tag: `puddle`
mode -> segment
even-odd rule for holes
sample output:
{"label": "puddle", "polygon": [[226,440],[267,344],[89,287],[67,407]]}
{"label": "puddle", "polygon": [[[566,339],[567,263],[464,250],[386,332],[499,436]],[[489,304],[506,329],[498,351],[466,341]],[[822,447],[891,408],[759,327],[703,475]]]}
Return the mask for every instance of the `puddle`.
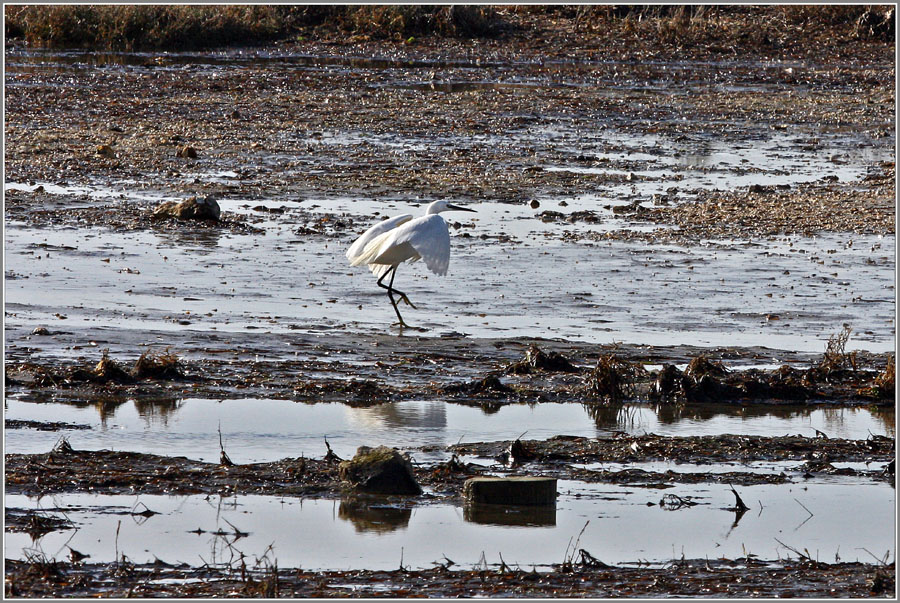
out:
{"label": "puddle", "polygon": [[[640,562],[661,563],[680,558],[738,558],[750,553],[765,559],[797,557],[775,540],[803,551],[822,561],[871,561],[864,548],[880,556],[886,550],[895,555],[892,526],[895,493],[889,484],[853,485],[838,483],[744,487],[739,492],[751,509],[735,524],[736,515],[724,509],[734,506],[734,496],[725,485],[698,489],[677,486],[663,491],[561,481],[555,512],[547,510],[544,519],[529,515],[521,523],[448,505],[401,507],[380,503],[367,507],[345,501],[281,499],[259,496],[227,498],[203,497],[56,495],[36,500],[20,495],[6,496],[7,507],[40,508],[67,516],[79,529],[51,532],[34,543],[26,533],[5,533],[5,549],[9,557],[22,558],[24,550],[39,547],[48,557],[67,557],[67,546],[90,555],[90,562],[113,562],[117,551],[135,562],[152,562],[156,557],[170,563],[230,563],[243,553],[251,559],[263,556],[271,544],[270,559],[277,559],[279,566],[312,569],[396,569],[402,563],[411,568],[426,568],[450,558],[464,570],[477,565],[483,553],[488,563],[522,564],[523,569],[563,562],[570,545],[582,530],[579,546],[605,562],[615,564]],[[690,498],[699,505],[668,511],[657,505],[666,493]],[[138,502],[159,514],[149,517],[128,515]],[[247,534],[236,539],[235,529]]]}
{"label": "puddle", "polygon": [[[543,440],[561,434],[589,437],[607,436],[618,430],[637,435],[685,436],[731,434],[778,436],[802,434],[814,438],[817,429],[830,437],[864,440],[872,434],[894,437],[894,412],[877,413],[865,408],[750,407],[741,409],[712,405],[682,409],[636,405],[617,408],[590,409],[578,404],[509,405],[489,414],[478,408],[436,401],[391,402],[368,408],[355,408],[340,404],[306,404],[283,400],[236,400],[174,399],[158,403],[130,401],[115,407],[101,405],[80,407],[69,404],[26,402],[12,396],[5,401],[6,420],[52,421],[92,426],[90,430],[39,431],[32,429],[6,429],[6,450],[21,453],[47,453],[64,434],[75,449],[105,449],[151,453],[167,450],[167,454],[210,462],[219,460],[218,430],[221,425],[225,448],[236,463],[271,462],[288,456],[322,458],[325,453],[324,437],[339,456],[349,459],[360,445],[387,445],[403,449],[430,446],[441,448],[458,443],[524,439]],[[440,450],[430,454],[414,453],[415,461],[425,463],[445,460],[448,454]]]}

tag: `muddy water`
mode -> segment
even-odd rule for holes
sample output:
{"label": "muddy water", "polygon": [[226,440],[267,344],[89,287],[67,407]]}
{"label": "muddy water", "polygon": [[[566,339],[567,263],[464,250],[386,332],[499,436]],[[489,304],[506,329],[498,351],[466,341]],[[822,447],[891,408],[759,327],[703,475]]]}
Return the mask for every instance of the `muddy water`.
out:
{"label": "muddy water", "polygon": [[[16,361],[94,361],[103,347],[133,358],[150,343],[198,361],[221,333],[237,349],[252,336],[267,360],[293,360],[318,353],[311,344],[291,345],[291,335],[353,339],[371,333],[393,333],[424,349],[442,337],[513,339],[539,337],[587,343],[770,349],[772,362],[781,354],[821,353],[829,337],[852,324],[850,348],[883,353],[895,349],[895,235],[841,233],[699,240],[675,244],[605,235],[672,230],[674,225],[636,220],[621,208],[689,205],[701,191],[800,186],[827,178],[856,187],[894,157],[893,122],[841,127],[787,114],[756,121],[736,113],[687,119],[679,107],[694,95],[781,94],[781,73],[800,65],[749,63],[647,65],[434,61],[245,54],[107,55],[7,52],[7,86],[98,90],[91,82],[162,77],[228,83],[236,74],[297,75],[297,81],[363,81],[357,100],[388,98],[442,108],[479,94],[542,95],[568,107],[540,120],[539,109],[515,107],[516,128],[458,131],[387,122],[269,123],[261,112],[241,106],[241,113],[253,115],[264,144],[229,152],[231,140],[210,139],[199,160],[174,167],[141,162],[150,150],[122,151],[121,161],[141,168],[68,170],[57,177],[9,178],[3,188],[29,208],[5,223],[5,344]],[[141,496],[139,501],[160,515],[132,517],[137,498],[68,494],[37,500],[11,495],[5,505],[67,514],[79,529],[51,532],[35,544],[24,534],[6,533],[7,555],[23,557],[28,546],[62,558],[67,544],[99,561],[113,560],[117,550],[138,561],[228,562],[239,552],[262,556],[270,543],[281,567],[393,569],[401,563],[424,568],[446,556],[467,567],[480,561],[545,565],[564,561],[567,545],[590,519],[579,545],[607,563],[747,556],[775,559],[792,554],[774,539],[823,559],[864,560],[893,548],[895,492],[890,485],[854,478],[821,478],[785,485],[747,486],[741,492],[752,509],[735,524],[732,493],[720,485],[680,485],[664,490],[561,481],[559,503],[551,513],[485,517],[448,504],[392,506],[366,510],[329,500]],[[46,452],[63,435],[78,449],[110,448],[218,460],[218,426],[229,454],[238,464],[324,454],[324,436],[343,458],[364,444],[413,449],[417,464],[446,460],[448,443],[573,435],[642,434],[799,434],[863,440],[873,434],[895,437],[893,412],[864,409],[703,407],[681,413],[634,404],[600,415],[575,404],[512,405],[491,413],[439,400],[389,402],[369,409],[258,398],[219,401],[182,395],[164,400],[90,406],[42,402],[17,391],[4,402],[5,419],[77,424],[89,429],[6,429],[5,452]],[[476,214],[447,214],[453,239],[450,273],[441,279],[418,265],[400,267],[397,283],[419,308],[403,308],[406,321],[425,330],[402,334],[390,326],[394,312],[366,270],[349,268],[342,253],[373,222],[398,213],[420,213],[437,196],[475,208]],[[224,212],[260,230],[127,227],[34,219],[40,210],[108,208],[118,216],[139,216],[159,203],[213,190]],[[345,183],[339,175],[372,165],[385,172],[439,174],[432,187]],[[784,473],[799,482],[798,463],[751,463],[740,471]],[[347,366],[375,363],[363,348],[344,354],[334,376],[348,379]],[[566,103],[582,94],[593,94],[585,104],[616,103],[612,118]],[[657,504],[666,493],[693,498],[698,505],[669,512]],[[633,465],[646,470],[692,472],[701,467],[658,462]],[[456,185],[453,176],[470,170],[486,176]],[[797,86],[798,102],[820,91],[814,84]],[[717,84],[709,75],[725,70],[740,79]],[[735,471],[736,463],[702,466],[705,472]],[[593,220],[565,219],[574,212],[592,212]],[[296,110],[317,110],[316,97]],[[57,334],[31,335],[40,325]],[[522,185],[539,174],[544,184]],[[233,527],[249,533],[234,541]],[[122,115],[122,131],[135,127]]]}

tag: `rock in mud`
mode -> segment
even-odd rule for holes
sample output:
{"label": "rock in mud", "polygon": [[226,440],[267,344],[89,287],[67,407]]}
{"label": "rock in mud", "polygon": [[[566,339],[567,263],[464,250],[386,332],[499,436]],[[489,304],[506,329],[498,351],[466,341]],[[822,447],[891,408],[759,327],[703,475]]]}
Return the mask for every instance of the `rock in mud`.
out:
{"label": "rock in mud", "polygon": [[115,158],[116,154],[110,145],[106,144],[97,146],[96,151],[97,155],[108,158]]}
{"label": "rock in mud", "polygon": [[342,462],[339,467],[341,479],[349,483],[354,490],[367,493],[378,494],[417,495],[423,492],[415,479],[410,461],[393,448],[382,446],[375,448],[360,446],[352,460]]}
{"label": "rock in mud", "polygon": [[161,204],[153,211],[153,218],[174,218],[184,220],[211,220],[218,221],[220,218],[221,210],[214,196],[210,195],[203,198],[193,197],[178,203],[172,201],[168,201]]}
{"label": "rock in mud", "polygon": [[176,156],[180,158],[188,158],[195,159],[199,156],[195,148],[187,145],[185,145],[178,148],[176,152]]}

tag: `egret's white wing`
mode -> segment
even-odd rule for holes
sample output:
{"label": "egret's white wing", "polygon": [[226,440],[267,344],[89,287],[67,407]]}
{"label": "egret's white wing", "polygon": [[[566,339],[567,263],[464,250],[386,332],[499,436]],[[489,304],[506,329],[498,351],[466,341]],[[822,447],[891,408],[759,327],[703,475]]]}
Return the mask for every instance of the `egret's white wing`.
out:
{"label": "egret's white wing", "polygon": [[385,220],[376,224],[370,228],[357,239],[346,252],[346,256],[352,265],[359,265],[366,262],[354,263],[354,260],[358,259],[368,244],[375,238],[411,220],[412,216],[408,214],[403,214]]}
{"label": "egret's white wing", "polygon": [[[390,233],[388,246],[393,249],[405,249],[412,248],[415,253],[410,255],[409,260],[414,261],[420,259],[424,261],[429,270],[439,275],[445,275],[449,267],[450,249],[450,241],[449,230],[445,221],[437,213],[412,220],[394,229]],[[380,255],[387,255],[386,251]]]}

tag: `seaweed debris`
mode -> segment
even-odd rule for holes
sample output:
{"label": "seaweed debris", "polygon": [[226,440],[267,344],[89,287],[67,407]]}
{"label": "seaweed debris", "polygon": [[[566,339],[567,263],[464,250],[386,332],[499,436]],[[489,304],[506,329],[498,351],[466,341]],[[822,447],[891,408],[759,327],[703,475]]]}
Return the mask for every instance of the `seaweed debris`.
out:
{"label": "seaweed debris", "polygon": [[575,366],[563,355],[555,351],[545,352],[533,344],[527,348],[524,358],[507,366],[504,372],[507,374],[528,374],[534,371],[559,372],[580,372],[581,369]]}
{"label": "seaweed debris", "polygon": [[584,392],[588,397],[606,403],[618,402],[636,396],[636,380],[647,372],[641,365],[617,358],[614,354],[600,356],[596,366],[585,379]]}

